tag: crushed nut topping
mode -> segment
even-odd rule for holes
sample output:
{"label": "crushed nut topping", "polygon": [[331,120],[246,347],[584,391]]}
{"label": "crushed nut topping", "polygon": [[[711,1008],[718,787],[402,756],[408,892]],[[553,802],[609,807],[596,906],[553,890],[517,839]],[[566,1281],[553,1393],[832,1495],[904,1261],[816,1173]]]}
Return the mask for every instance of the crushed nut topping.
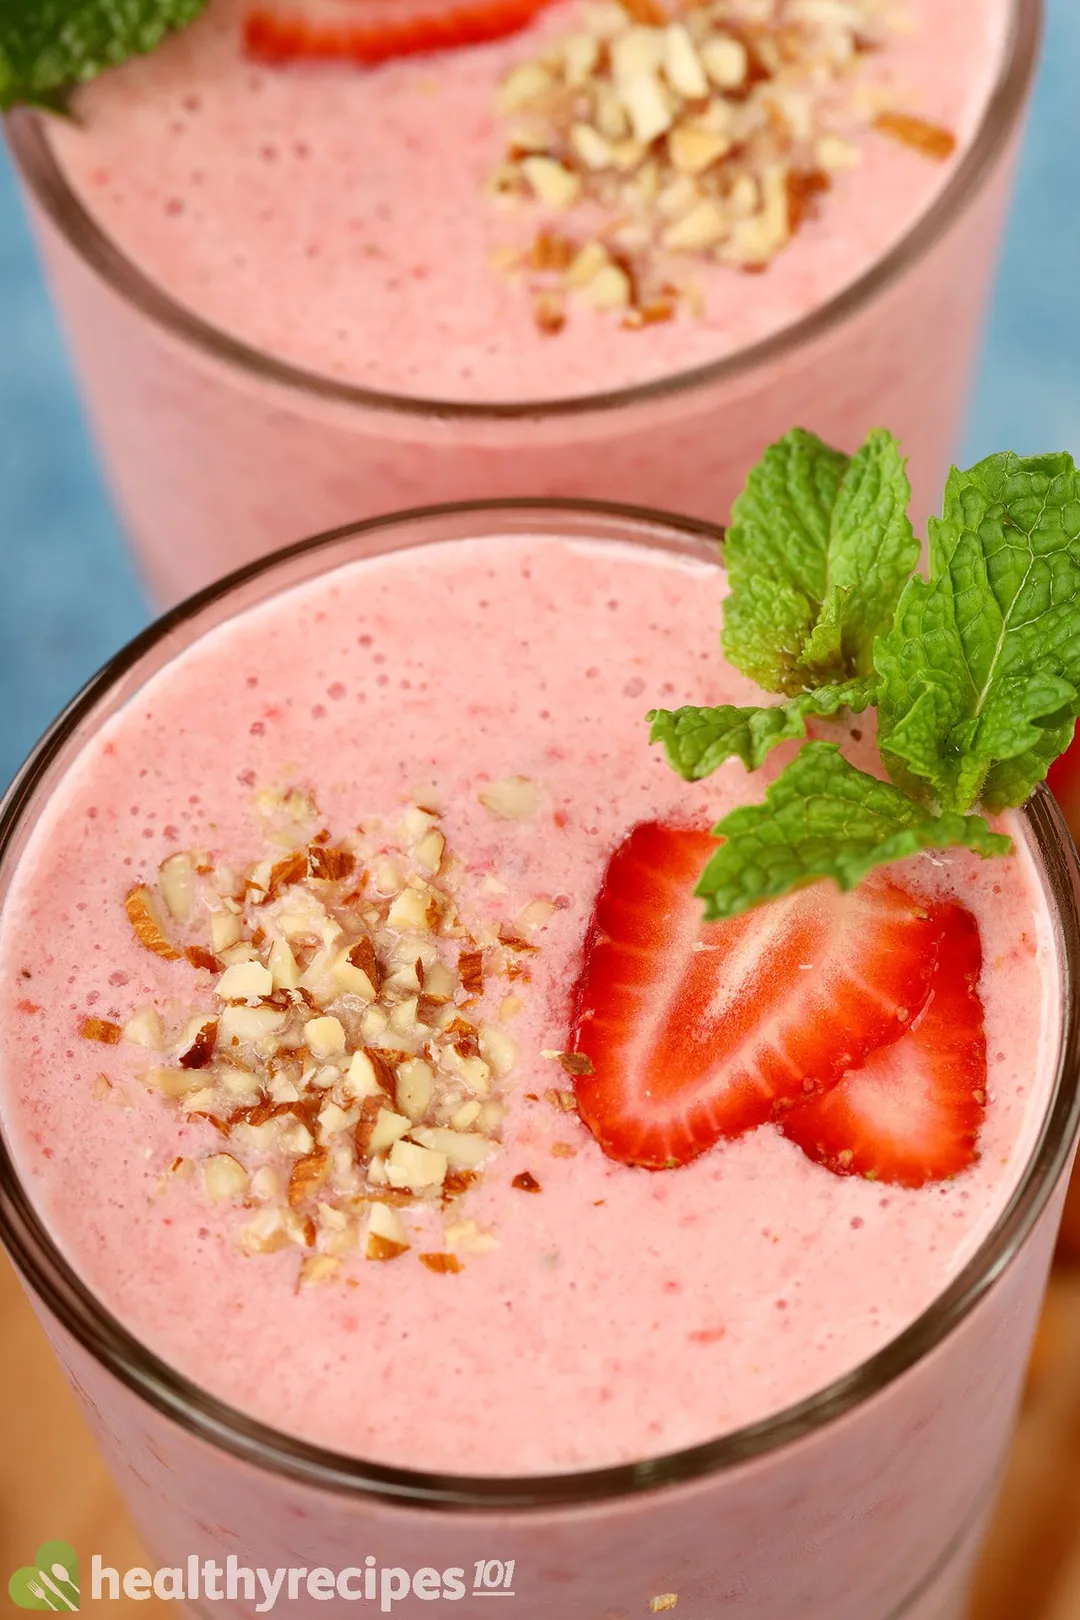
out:
{"label": "crushed nut topping", "polygon": [[[139,1077],[188,1123],[209,1123],[218,1137],[214,1151],[171,1160],[198,1169],[207,1202],[251,1211],[239,1232],[240,1247],[252,1256],[294,1247],[303,1254],[296,1290],[335,1279],[351,1251],[377,1262],[397,1260],[414,1246],[403,1211],[422,1225],[443,1218],[445,1253],[427,1244],[417,1257],[428,1270],[452,1275],[462,1267],[454,1251],[482,1253],[497,1241],[460,1215],[460,1201],[498,1149],[504,1107],[499,1094],[517,1059],[514,1039],[481,1005],[489,991],[496,1006],[508,1000],[498,981],[521,976],[519,959],[537,948],[526,935],[551,913],[551,902],[534,901],[512,921],[463,917],[463,865],[449,852],[437,811],[414,803],[393,835],[374,825],[336,843],[325,829],[311,833],[319,815],[310,795],[296,791],[255,796],[263,832],[275,852],[241,871],[215,865],[206,851],[177,853],[162,864],[155,885],[138,885],[124,904],[137,938],[149,952],[199,974],[184,1015],[151,1006],[135,1009],[124,1025],[87,1016],[81,1030],[87,1040],[143,1048],[149,1061]],[[511,778],[506,797],[497,794],[495,813],[516,815],[540,791]],[[508,892],[495,881],[484,893]],[[280,854],[286,834],[296,845]]]}
{"label": "crushed nut topping", "polygon": [[504,156],[488,185],[495,196],[538,205],[549,214],[578,209],[589,227],[573,233],[544,226],[524,253],[499,252],[498,266],[529,279],[536,325],[551,335],[565,327],[570,301],[615,314],[629,330],[672,319],[680,307],[700,314],[700,290],[678,270],[686,256],[716,260],[746,272],[762,271],[788,245],[839,172],[861,161],[860,147],[848,136],[875,127],[935,159],[947,159],[957,144],[950,133],[901,112],[876,109],[856,85],[859,67],[890,36],[892,0],[648,0],[586,0],[574,32],[544,42],[537,57],[514,65],[497,88],[496,109],[508,125]]}

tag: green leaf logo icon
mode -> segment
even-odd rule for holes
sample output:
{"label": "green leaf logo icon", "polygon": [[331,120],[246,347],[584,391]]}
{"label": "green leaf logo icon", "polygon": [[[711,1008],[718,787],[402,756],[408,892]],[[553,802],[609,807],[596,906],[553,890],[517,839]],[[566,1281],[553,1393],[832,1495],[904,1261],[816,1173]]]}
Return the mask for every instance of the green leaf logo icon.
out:
{"label": "green leaf logo icon", "polygon": [[64,1613],[78,1612],[80,1605],[79,1573],[77,1554],[70,1544],[60,1541],[48,1541],[37,1548],[33,1563],[14,1571],[8,1584],[9,1595],[16,1606],[24,1610]]}

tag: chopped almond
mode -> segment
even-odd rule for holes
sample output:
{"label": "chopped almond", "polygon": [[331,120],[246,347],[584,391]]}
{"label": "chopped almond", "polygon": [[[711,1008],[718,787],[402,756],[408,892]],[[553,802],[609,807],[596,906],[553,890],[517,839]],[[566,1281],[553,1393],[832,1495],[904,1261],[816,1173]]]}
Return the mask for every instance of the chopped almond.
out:
{"label": "chopped almond", "polygon": [[204,1182],[207,1195],[211,1202],[222,1202],[241,1196],[247,1189],[249,1180],[248,1173],[235,1157],[227,1153],[219,1153],[208,1158],[204,1166]]}
{"label": "chopped almond", "polygon": [[217,1019],[209,1019],[197,1029],[191,1042],[177,1059],[182,1069],[190,1070],[204,1069],[212,1061],[216,1045],[218,1023]]}
{"label": "chopped almond", "polygon": [[308,1286],[315,1285],[329,1281],[337,1274],[340,1268],[340,1260],[327,1254],[317,1254],[305,1258],[301,1263],[298,1281],[298,1290]]}
{"label": "chopped almond", "polygon": [[125,900],[125,907],[129,920],[138,940],[147,950],[167,960],[179,960],[182,954],[168,939],[149,890],[143,885],[138,885],[129,892]]}
{"label": "chopped almond", "polygon": [[930,158],[939,161],[947,161],[957,148],[957,137],[950,131],[916,116],[896,112],[883,111],[874,120],[874,128]]}
{"label": "chopped almond", "polygon": [[544,1098],[549,1104],[560,1112],[569,1113],[577,1111],[577,1101],[575,1093],[569,1090],[552,1088],[545,1091]]}
{"label": "chopped almond", "polygon": [[355,855],[348,850],[317,845],[311,845],[308,852],[311,874],[316,879],[334,882],[343,881],[352,875],[356,865]]}
{"label": "chopped almond", "polygon": [[288,1190],[288,1200],[290,1205],[295,1208],[314,1196],[327,1177],[329,1156],[326,1148],[320,1147],[294,1162],[290,1176]]}
{"label": "chopped almond", "polygon": [[436,1274],[457,1274],[463,1269],[461,1263],[454,1254],[443,1252],[419,1253],[418,1258],[423,1265]]}
{"label": "chopped almond", "polygon": [[162,897],[169,913],[175,921],[185,925],[190,921],[195,897],[194,873],[187,853],[177,853],[166,859],[159,868],[159,883]]}
{"label": "chopped almond", "polygon": [[542,790],[536,782],[521,776],[512,776],[490,783],[478,793],[478,797],[481,804],[495,816],[508,820],[526,820],[535,815],[543,799]]}
{"label": "chopped almond", "polygon": [[200,945],[192,945],[184,948],[183,954],[191,966],[199,970],[220,974],[225,965],[220,958],[211,951]]}
{"label": "chopped almond", "polygon": [[111,1021],[91,1016],[87,1016],[84,1020],[81,1029],[82,1038],[106,1044],[114,1045],[119,1043],[123,1033],[121,1026]]}
{"label": "chopped almond", "polygon": [[483,952],[478,950],[461,951],[458,960],[458,973],[462,987],[469,996],[478,996],[482,994],[484,985]]}
{"label": "chopped almond", "polygon": [[537,1193],[541,1191],[541,1185],[532,1174],[526,1170],[513,1177],[511,1184],[513,1188],[530,1193]]}

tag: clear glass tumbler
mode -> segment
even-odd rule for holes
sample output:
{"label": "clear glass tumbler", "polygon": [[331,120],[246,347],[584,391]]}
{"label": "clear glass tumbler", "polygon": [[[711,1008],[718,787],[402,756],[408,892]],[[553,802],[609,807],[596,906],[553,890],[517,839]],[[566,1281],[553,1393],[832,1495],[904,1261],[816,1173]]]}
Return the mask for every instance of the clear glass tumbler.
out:
{"label": "clear glass tumbler", "polygon": [[[481,1478],[418,1473],[311,1446],[231,1409],[157,1358],[107,1312],[61,1255],[0,1137],[0,1232],[113,1470],[153,1564],[189,1571],[191,1559],[235,1567],[389,1571],[464,1570],[461,1614],[473,1615],[495,1563],[512,1572],[514,1620],[631,1620],[675,1608],[681,1620],[960,1620],[966,1585],[1009,1442],[1080,1120],[1080,867],[1050,793],[1040,788],[1023,813],[1024,830],[1054,917],[1060,974],[1061,1027],[1051,1101],[1032,1156],[1005,1211],[964,1269],[924,1315],[864,1364],[798,1406],[689,1450],[616,1468],[558,1476]],[[192,640],[277,593],[357,558],[462,537],[540,532],[657,548],[717,562],[719,533],[705,525],[633,509],[548,501],[435,508],[359,525],[305,542],[237,573],[163,617],[103,670],[63,714],[26,764],[0,809],[0,905],[26,840],[54,787],[101,725]],[[460,1599],[400,1596],[385,1605],[377,1598],[332,1596],[317,1610],[308,1596],[277,1598],[274,1614],[428,1614]],[[235,1599],[193,1603],[191,1612],[231,1620],[261,1612],[239,1579]]]}
{"label": "clear glass tumbler", "polygon": [[1012,31],[982,124],[945,190],[910,230],[855,283],[793,325],[720,361],[619,392],[545,402],[455,404],[374,392],[287,364],[211,326],[144,276],[95,222],[69,185],[50,145],[47,121],[23,112],[9,120],[10,140],[32,207],[47,270],[63,317],[101,454],[142,573],[157,601],[167,603],[307,532],[421,503],[526,495],[626,499],[724,522],[747,471],[767,446],[797,422],[852,450],[874,425],[894,430],[910,459],[916,522],[921,523],[940,494],[971,380],[1040,32],[1041,0],[1012,0]]}

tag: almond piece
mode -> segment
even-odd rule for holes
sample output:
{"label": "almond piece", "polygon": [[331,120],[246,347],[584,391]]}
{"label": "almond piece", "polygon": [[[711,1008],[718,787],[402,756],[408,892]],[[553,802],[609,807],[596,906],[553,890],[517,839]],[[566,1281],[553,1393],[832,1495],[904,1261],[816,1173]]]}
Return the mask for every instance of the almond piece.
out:
{"label": "almond piece", "polygon": [[437,828],[432,828],[418,843],[415,850],[415,857],[418,865],[427,873],[434,874],[439,871],[445,850],[445,837]]}
{"label": "almond piece", "polygon": [[209,1156],[204,1165],[204,1184],[206,1193],[211,1202],[223,1202],[242,1196],[247,1189],[249,1180],[248,1173],[240,1163],[230,1153],[221,1153]]}
{"label": "almond piece", "polygon": [[406,888],[392,902],[387,917],[387,923],[390,928],[404,932],[425,932],[431,929],[431,902],[433,897],[430,890]]}
{"label": "almond piece", "polygon": [[289,944],[285,939],[276,939],[271,947],[268,957],[267,966],[272,976],[273,988],[277,990],[295,990],[300,982],[300,970]]}
{"label": "almond piece", "polygon": [[714,134],[693,124],[686,124],[675,127],[669,134],[667,142],[668,152],[673,168],[680,174],[694,176],[701,174],[726,154],[731,148],[731,141],[726,137]]}
{"label": "almond piece", "polygon": [[423,990],[424,996],[427,1001],[445,1004],[452,1000],[457,983],[453,974],[447,965],[440,960],[437,960],[425,969]]}
{"label": "almond piece", "polygon": [[275,1207],[268,1206],[259,1210],[252,1219],[241,1230],[239,1237],[241,1247],[249,1254],[264,1254],[274,1252],[288,1246],[290,1241],[281,1210]]}
{"label": "almond piece", "polygon": [[512,776],[491,782],[477,793],[478,801],[491,813],[501,819],[512,820],[526,820],[536,814],[543,801],[543,790],[534,780],[521,776]]}
{"label": "almond piece", "polygon": [[736,39],[721,35],[715,35],[706,40],[700,47],[700,57],[706,73],[715,85],[722,90],[736,89],[744,83],[749,69],[749,57],[746,47]]}
{"label": "almond piece", "polygon": [[709,90],[708,78],[692,39],[686,27],[680,23],[670,23],[664,30],[663,71],[670,86],[680,95],[689,100],[701,100],[707,97]]}
{"label": "almond piece", "polygon": [[123,1038],[127,1041],[151,1050],[160,1050],[164,1042],[164,1032],[161,1017],[153,1006],[146,1006],[139,1009],[131,1016],[123,1027]]}
{"label": "almond piece", "polygon": [[612,161],[611,144],[594,128],[589,124],[578,122],[571,126],[569,137],[571,147],[576,158],[589,170],[600,171],[610,166]]}
{"label": "almond piece", "polygon": [[408,1238],[403,1222],[395,1209],[384,1203],[372,1203],[367,1228],[366,1258],[381,1261],[397,1258],[409,1248]]}
{"label": "almond piece", "polygon": [[110,1020],[106,1020],[91,1016],[86,1016],[83,1021],[80,1032],[83,1039],[111,1045],[119,1044],[123,1033],[120,1025]]}
{"label": "almond piece", "polygon": [[525,1170],[514,1176],[510,1184],[514,1189],[530,1193],[538,1193],[542,1190],[540,1184],[529,1171]]}
{"label": "almond piece", "polygon": [[928,157],[941,162],[948,160],[956,150],[957,139],[951,131],[915,116],[893,111],[883,111],[874,120],[874,128]]}
{"label": "almond piece", "polygon": [[400,1065],[396,1071],[395,1094],[398,1109],[413,1122],[420,1122],[429,1107],[434,1093],[434,1074],[429,1064],[419,1059],[413,1059]]}
{"label": "almond piece", "polygon": [[395,1143],[412,1129],[413,1123],[410,1119],[388,1108],[382,1108],[378,1113],[366,1145],[366,1151],[371,1156],[387,1152]]}
{"label": "almond piece", "polygon": [[195,896],[194,876],[190,860],[186,853],[180,852],[169,857],[159,866],[159,887],[167,910],[174,920],[182,924],[190,922]]}
{"label": "almond piece", "polygon": [[239,942],[242,934],[242,926],[240,917],[228,911],[213,912],[210,917],[211,942],[214,953],[219,954]]}
{"label": "almond piece", "polygon": [[301,1263],[297,1287],[298,1291],[305,1287],[324,1283],[331,1280],[340,1270],[340,1260],[327,1254],[317,1254],[306,1257]]}
{"label": "almond piece", "polygon": [[344,1055],[346,1048],[346,1040],[344,1028],[339,1020],[331,1015],[310,1019],[304,1026],[304,1040],[316,1061],[325,1062]]}
{"label": "almond piece", "polygon": [[619,85],[620,97],[628,115],[634,139],[644,148],[671,127],[675,115],[670,99],[656,75],[649,72],[636,75]]}
{"label": "almond piece", "polygon": [[284,1028],[287,1021],[286,1015],[272,1007],[239,1005],[229,1005],[224,1008],[219,1019],[218,1043],[221,1048],[234,1043],[249,1042],[262,1048],[276,1044],[276,1036]]}
{"label": "almond piece", "polygon": [[288,1201],[291,1207],[295,1208],[314,1196],[323,1185],[329,1170],[329,1156],[326,1148],[320,1147],[297,1160],[291,1168],[288,1190]]}
{"label": "almond piece", "polygon": [[367,1051],[359,1050],[352,1055],[342,1081],[342,1089],[346,1096],[359,1100],[369,1097],[386,1094],[375,1063]]}
{"label": "almond piece", "polygon": [[503,115],[511,114],[525,110],[537,101],[550,94],[555,87],[555,81],[540,63],[533,62],[523,62],[510,70],[496,91],[496,108]]}
{"label": "almond piece", "polygon": [[672,251],[685,252],[698,252],[715,246],[730,234],[730,224],[720,206],[710,199],[704,199],[686,214],[665,229],[661,237],[662,245]]}
{"label": "almond piece", "polygon": [[535,155],[524,158],[521,163],[521,171],[537,199],[547,207],[556,210],[563,210],[572,206],[578,199],[581,188],[580,178],[554,159],[546,156]]}
{"label": "almond piece", "polygon": [[428,1252],[419,1254],[418,1258],[424,1266],[435,1274],[457,1274],[463,1269],[460,1261],[452,1254],[441,1252]]}
{"label": "almond piece", "polygon": [[498,1078],[505,1078],[513,1069],[517,1057],[516,1046],[512,1038],[505,1030],[493,1025],[482,1025],[479,1034],[480,1054]]}
{"label": "almond piece", "polygon": [[214,1056],[219,1022],[215,1019],[206,1019],[200,1022],[178,1057],[179,1066],[186,1070],[199,1070],[208,1067]]}
{"label": "almond piece", "polygon": [[410,1132],[414,1140],[445,1157],[450,1168],[461,1170],[476,1170],[495,1150],[496,1144],[488,1138],[474,1132],[463,1132],[437,1127],[417,1127]]}
{"label": "almond piece", "polygon": [[618,265],[610,262],[594,276],[580,291],[579,297],[596,310],[622,309],[629,306],[632,296],[632,289],[629,275]]}
{"label": "almond piece", "polygon": [[444,1229],[444,1238],[450,1248],[472,1253],[482,1253],[497,1249],[499,1245],[493,1234],[481,1230],[472,1218],[452,1223]]}
{"label": "almond piece", "polygon": [[167,960],[180,960],[182,953],[168,940],[150,892],[143,884],[130,890],[125,900],[125,910],[138,940],[149,951]]}
{"label": "almond piece", "polygon": [[273,993],[274,985],[271,972],[258,961],[237,962],[227,968],[215,984],[215,994],[224,1001],[254,1003]]}
{"label": "almond piece", "polygon": [[155,1066],[146,1071],[142,1078],[144,1084],[151,1089],[173,1098],[181,1098],[200,1089],[204,1083],[199,1073],[161,1066]]}
{"label": "almond piece", "polygon": [[391,1149],[387,1159],[387,1178],[392,1187],[414,1189],[441,1186],[446,1176],[448,1166],[445,1155],[421,1145],[403,1140],[397,1140]]}
{"label": "almond piece", "polygon": [[565,273],[564,282],[568,288],[577,289],[584,287],[602,270],[612,262],[606,249],[598,242],[587,242],[577,254]]}

